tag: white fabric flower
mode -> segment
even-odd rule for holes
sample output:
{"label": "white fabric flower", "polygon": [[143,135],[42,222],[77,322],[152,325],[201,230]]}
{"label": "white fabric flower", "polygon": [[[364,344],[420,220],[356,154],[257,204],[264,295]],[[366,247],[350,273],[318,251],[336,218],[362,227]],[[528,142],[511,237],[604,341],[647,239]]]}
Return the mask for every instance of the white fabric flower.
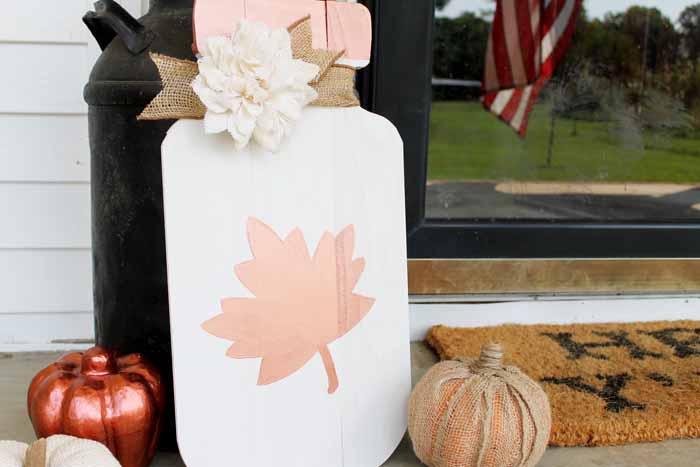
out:
{"label": "white fabric flower", "polygon": [[279,147],[282,139],[290,133],[294,122],[300,119],[303,108],[318,97],[316,92],[309,84],[319,72],[319,66],[293,58],[290,35],[286,29],[272,30],[262,23],[241,20],[231,39],[223,36],[210,37],[198,60],[199,74],[191,84],[193,89],[207,109],[204,120],[205,133],[229,132],[233,138],[237,149],[243,149],[252,140],[267,150],[274,151]]}

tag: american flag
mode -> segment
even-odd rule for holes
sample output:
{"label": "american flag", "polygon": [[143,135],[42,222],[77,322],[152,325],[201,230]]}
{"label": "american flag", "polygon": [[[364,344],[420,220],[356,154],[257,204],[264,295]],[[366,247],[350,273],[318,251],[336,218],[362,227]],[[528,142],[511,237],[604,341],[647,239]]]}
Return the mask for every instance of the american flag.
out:
{"label": "american flag", "polygon": [[487,49],[482,102],[485,107],[514,129],[522,137],[526,135],[529,115],[540,91],[552,76],[555,69],[564,56],[571,42],[582,0],[498,0]]}

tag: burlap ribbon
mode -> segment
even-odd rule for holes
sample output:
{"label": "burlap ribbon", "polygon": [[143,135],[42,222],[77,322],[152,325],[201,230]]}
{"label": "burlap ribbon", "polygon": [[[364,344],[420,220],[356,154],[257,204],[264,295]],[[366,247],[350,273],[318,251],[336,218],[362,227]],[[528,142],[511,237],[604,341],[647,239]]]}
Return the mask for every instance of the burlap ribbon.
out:
{"label": "burlap ribbon", "polygon": [[46,467],[46,460],[47,442],[45,438],[41,438],[30,445],[26,452],[24,464],[24,467]]}
{"label": "burlap ribbon", "polygon": [[[345,51],[336,52],[323,49],[314,49],[312,45],[311,17],[305,17],[288,28],[290,34],[293,57],[319,66],[319,73],[309,84],[318,92],[318,98],[310,105],[330,107],[349,107],[360,106],[354,88],[355,71],[352,67],[336,64]],[[207,109],[192,89],[191,83],[198,74],[198,64],[194,62],[158,54],[151,53],[150,56],[157,68],[161,77],[163,89],[147,106],[137,120],[190,119],[203,119]]]}

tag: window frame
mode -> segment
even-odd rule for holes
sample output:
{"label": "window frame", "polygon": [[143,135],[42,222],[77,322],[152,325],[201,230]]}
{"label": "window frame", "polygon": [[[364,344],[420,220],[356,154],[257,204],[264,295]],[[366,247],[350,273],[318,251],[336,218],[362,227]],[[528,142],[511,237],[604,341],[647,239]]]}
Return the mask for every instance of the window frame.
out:
{"label": "window frame", "polygon": [[[640,222],[511,221],[444,220],[426,218],[425,206],[428,165],[428,144],[432,93],[431,89],[435,0],[410,1],[402,0],[363,0],[372,13],[374,37],[371,65],[357,77],[364,108],[387,118],[396,126],[404,141],[404,166],[407,236],[411,292],[424,294],[479,293],[519,293],[510,285],[508,277],[497,279],[477,290],[460,283],[448,288],[443,285],[448,273],[458,277],[493,270],[495,263],[521,275],[533,275],[539,278],[538,291],[572,293],[589,290],[591,278],[600,267],[611,272],[607,264],[615,260],[614,274],[603,274],[604,279],[598,279],[593,289],[601,293],[627,291],[631,293],[655,293],[700,291],[700,261],[673,261],[677,259],[700,258],[700,222]],[[649,277],[654,263],[646,260],[663,258],[663,281]],[[564,272],[581,271],[581,288],[569,280],[564,287],[560,277]],[[430,261],[429,272],[421,261]],[[435,285],[436,276],[444,281]],[[540,261],[508,261],[534,259]],[[640,281],[640,273],[648,279]]]}

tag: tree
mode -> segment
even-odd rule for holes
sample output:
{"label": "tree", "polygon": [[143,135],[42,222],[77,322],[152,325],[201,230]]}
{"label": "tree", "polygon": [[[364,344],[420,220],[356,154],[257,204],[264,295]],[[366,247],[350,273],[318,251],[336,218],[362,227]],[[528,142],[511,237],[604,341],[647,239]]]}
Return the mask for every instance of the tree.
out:
{"label": "tree", "polygon": [[589,22],[580,22],[577,27],[577,31],[572,43],[572,47],[566,55],[565,64],[586,64],[599,75],[621,81],[626,85],[637,78],[640,67],[640,58],[639,49],[633,38],[624,33],[614,23],[614,17],[609,16],[602,20],[596,19]]}
{"label": "tree", "polygon": [[592,75],[585,64],[575,64],[569,61],[561,70],[559,76],[555,77],[546,87],[546,95],[550,104],[550,127],[545,167],[551,168],[553,160],[557,119],[564,118],[571,119],[573,123],[571,135],[577,137],[577,130],[576,123],[578,119],[587,114],[591,114],[599,108],[601,99],[601,89],[605,88],[602,84],[601,80]]}
{"label": "tree", "polygon": [[436,6],[437,10],[442,10],[449,4],[451,0],[436,0]]}
{"label": "tree", "polygon": [[[484,59],[491,25],[485,20],[472,13],[465,13],[457,18],[435,18],[435,29],[433,63],[433,73],[434,77],[466,80],[481,80],[484,73]],[[435,90],[444,94],[435,96],[439,99],[463,97],[464,89],[449,89]],[[448,94],[448,92],[458,92],[460,96]]]}
{"label": "tree", "polygon": [[651,89],[645,96],[642,106],[642,111],[639,118],[641,125],[645,128],[656,130],[688,130],[692,128],[692,118],[688,113],[684,104],[679,100],[663,92]]}
{"label": "tree", "polygon": [[557,77],[561,74],[560,70],[570,68],[571,63],[576,63],[589,62],[585,57],[587,51],[585,50],[586,40],[585,40],[589,33],[589,23],[588,14],[584,4],[582,4],[576,22],[575,31],[569,48],[564,56],[563,60],[559,67],[555,70],[554,76]]}
{"label": "tree", "polygon": [[640,62],[646,63],[646,70],[654,73],[674,64],[678,57],[681,36],[675,29],[671,20],[665,16],[656,8],[649,8],[637,6],[632,6],[622,14],[612,15],[610,25],[631,38],[638,48],[638,54],[642,54],[646,49],[646,56],[640,56]]}
{"label": "tree", "polygon": [[683,10],[679,18],[679,22],[684,50],[692,64],[693,72],[697,71],[697,65],[700,58],[700,4],[696,4],[687,7]]}

